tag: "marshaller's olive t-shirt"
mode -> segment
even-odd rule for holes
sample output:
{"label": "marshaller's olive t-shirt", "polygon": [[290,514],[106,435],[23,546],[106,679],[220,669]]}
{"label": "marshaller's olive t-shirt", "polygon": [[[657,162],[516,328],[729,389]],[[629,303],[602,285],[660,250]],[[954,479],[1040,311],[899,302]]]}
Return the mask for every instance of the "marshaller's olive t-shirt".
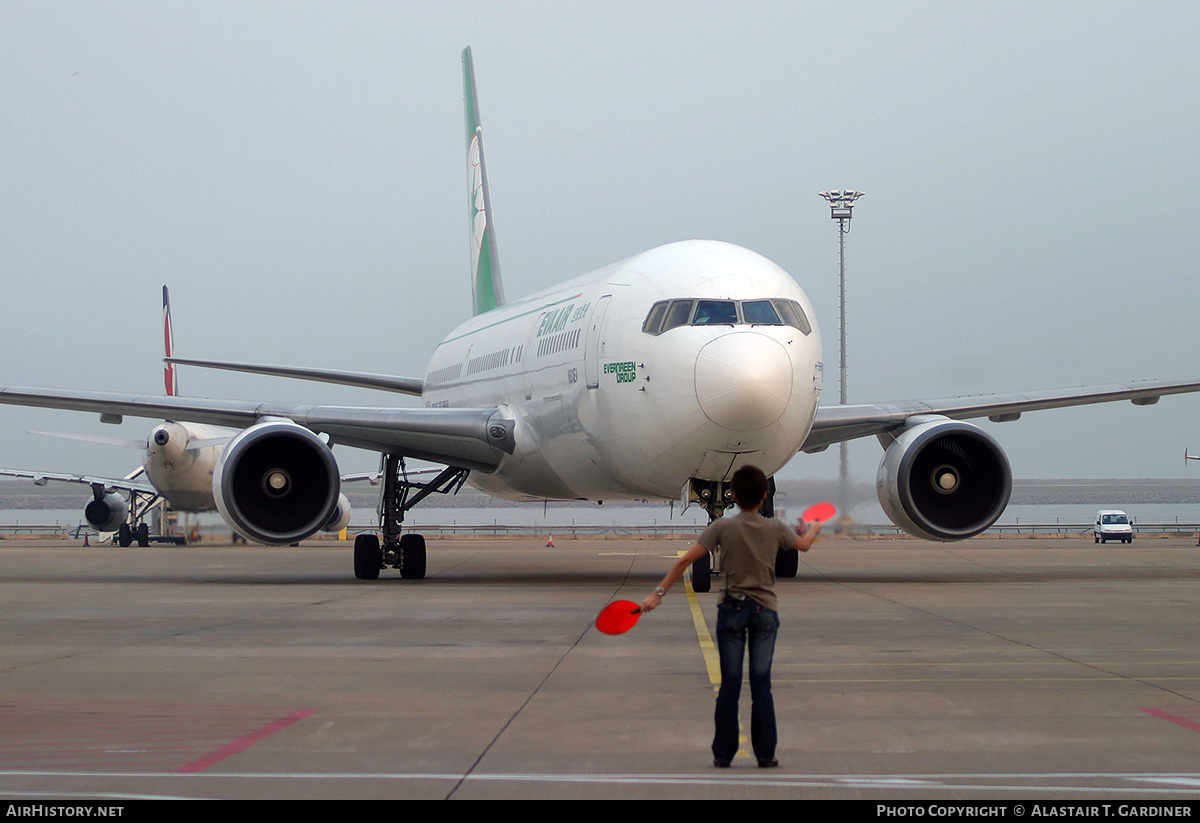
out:
{"label": "marshaller's olive t-shirt", "polygon": [[735,597],[740,595],[750,597],[766,608],[777,611],[777,600],[775,592],[775,565],[777,550],[793,548],[797,534],[778,518],[766,518],[757,512],[740,511],[736,514],[713,521],[696,541],[711,553],[718,548],[718,568],[725,577],[727,592]]}

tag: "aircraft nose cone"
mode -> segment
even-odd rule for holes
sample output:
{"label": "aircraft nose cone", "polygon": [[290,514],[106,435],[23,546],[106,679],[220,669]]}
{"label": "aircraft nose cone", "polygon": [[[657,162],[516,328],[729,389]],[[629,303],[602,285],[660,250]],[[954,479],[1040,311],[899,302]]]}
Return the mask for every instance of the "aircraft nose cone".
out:
{"label": "aircraft nose cone", "polygon": [[711,421],[732,431],[753,431],[766,427],[780,418],[787,408],[792,392],[793,369],[789,355],[783,345],[768,337],[754,332],[735,332],[713,340],[700,350],[696,363],[696,393],[701,408]]}

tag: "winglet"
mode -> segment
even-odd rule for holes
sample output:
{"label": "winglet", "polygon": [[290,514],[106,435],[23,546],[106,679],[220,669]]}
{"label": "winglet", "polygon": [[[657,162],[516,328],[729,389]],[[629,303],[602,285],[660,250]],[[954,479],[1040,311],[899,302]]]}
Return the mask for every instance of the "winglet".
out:
{"label": "winglet", "polygon": [[463,50],[464,90],[469,186],[469,213],[472,262],[473,314],[478,315],[505,304],[494,232],[493,217],[485,163],[471,51],[469,47]]}
{"label": "winglet", "polygon": [[164,333],[165,355],[166,359],[164,367],[165,392],[167,396],[176,396],[178,390],[175,364],[169,359],[173,357],[173,334],[169,302],[168,286],[163,285],[163,313]]}

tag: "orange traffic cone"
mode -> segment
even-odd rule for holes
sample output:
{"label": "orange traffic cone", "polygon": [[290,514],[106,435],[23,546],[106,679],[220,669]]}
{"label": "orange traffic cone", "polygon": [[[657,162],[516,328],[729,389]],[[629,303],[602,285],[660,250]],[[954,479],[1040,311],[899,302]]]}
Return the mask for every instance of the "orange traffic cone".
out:
{"label": "orange traffic cone", "polygon": [[87,547],[91,544],[89,544],[88,534],[86,532],[84,541],[83,546]]}

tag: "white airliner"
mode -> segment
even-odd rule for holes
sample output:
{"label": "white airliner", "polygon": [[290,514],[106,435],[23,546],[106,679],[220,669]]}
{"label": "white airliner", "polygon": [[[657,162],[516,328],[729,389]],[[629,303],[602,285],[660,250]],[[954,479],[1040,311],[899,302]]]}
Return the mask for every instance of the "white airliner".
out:
{"label": "white airliner", "polygon": [[[99,532],[117,532],[118,544],[128,546],[135,540],[144,548],[150,541],[149,527],[143,519],[160,497],[175,511],[199,513],[217,510],[213,489],[213,474],[225,445],[237,434],[236,430],[195,423],[165,420],[152,428],[145,441],[43,432],[36,433],[72,439],[131,447],[145,451],[142,467],[123,478],[0,469],[0,476],[29,477],[42,485],[48,480],[86,484],[92,486],[93,498],[85,507],[84,516],[88,523]],[[176,397],[178,392],[168,286],[163,285],[163,319],[165,355],[164,384],[166,397]],[[336,509],[324,530],[339,531],[349,523],[351,511],[348,499],[342,494]]]}
{"label": "white airliner", "polygon": [[[811,303],[793,278],[762,255],[728,243],[706,240],[669,243],[511,304],[505,301],[501,284],[470,49],[463,52],[475,316],[451,332],[434,351],[424,379],[364,373],[186,360],[174,362],[387,390],[420,397],[424,408],[319,406],[12,387],[0,389],[0,402],[93,412],[109,419],[129,415],[241,428],[220,451],[211,482],[216,505],[229,524],[251,539],[270,544],[287,544],[313,535],[335,515],[341,492],[332,445],[377,450],[384,460],[379,534],[358,535],[354,552],[355,576],[374,579],[386,565],[413,579],[426,575],[423,537],[401,533],[404,513],[430,493],[455,491],[466,481],[489,494],[512,499],[679,499],[701,503],[715,518],[731,502],[726,482],[740,465],[756,464],[772,476],[800,451],[815,452],[841,441],[876,434],[885,449],[877,480],[878,495],[887,514],[910,534],[933,540],[958,540],[981,533],[1000,516],[1009,498],[1012,477],[1006,456],[991,435],[963,419],[1014,420],[1027,411],[1125,399],[1144,406],[1164,395],[1200,390],[1200,380],[1165,381],[880,404],[820,406],[823,355]],[[432,461],[447,467],[427,483],[407,473],[405,458]],[[693,572],[694,587],[705,592],[710,584],[707,565]],[[795,575],[795,558],[783,558],[780,573]]]}

